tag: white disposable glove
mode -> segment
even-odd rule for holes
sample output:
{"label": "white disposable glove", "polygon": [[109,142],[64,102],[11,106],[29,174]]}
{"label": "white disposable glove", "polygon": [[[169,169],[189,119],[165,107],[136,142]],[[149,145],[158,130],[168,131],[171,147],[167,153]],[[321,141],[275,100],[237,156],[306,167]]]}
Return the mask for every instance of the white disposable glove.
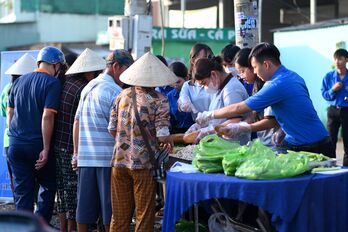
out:
{"label": "white disposable glove", "polygon": [[170,134],[169,128],[167,127],[161,127],[163,128],[159,128],[156,132],[156,137],[158,137],[169,136]]}
{"label": "white disposable glove", "polygon": [[197,123],[203,127],[207,126],[212,119],[214,119],[214,111],[206,111],[198,113],[196,120]]}
{"label": "white disposable glove", "polygon": [[198,124],[196,123],[192,125],[185,133],[185,134],[189,134],[196,131],[200,130],[202,127]]}
{"label": "white disposable glove", "polygon": [[244,134],[251,133],[251,125],[243,121],[242,122],[236,123],[231,123],[219,129],[218,133],[223,135],[224,137],[229,138],[235,138],[240,135]]}
{"label": "white disposable glove", "polygon": [[205,127],[199,130],[199,134],[198,134],[194,143],[198,143],[201,139],[210,134],[211,134],[215,133],[214,128],[213,126],[207,126],[209,127]]}
{"label": "white disposable glove", "polygon": [[190,100],[183,98],[179,98],[177,104],[178,102],[178,109],[183,112],[191,112],[196,113],[198,112],[196,108],[193,105]]}

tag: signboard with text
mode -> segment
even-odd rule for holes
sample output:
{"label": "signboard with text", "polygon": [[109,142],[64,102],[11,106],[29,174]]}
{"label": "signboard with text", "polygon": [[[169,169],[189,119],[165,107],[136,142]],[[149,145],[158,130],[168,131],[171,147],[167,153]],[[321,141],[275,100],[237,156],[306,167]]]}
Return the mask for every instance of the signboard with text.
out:
{"label": "signboard with text", "polygon": [[[164,27],[163,34],[164,38],[168,41],[202,41],[226,41],[235,42],[235,30],[232,28],[217,28],[212,29],[192,28],[170,28]],[[152,40],[162,40],[162,31],[160,27],[153,27]]]}

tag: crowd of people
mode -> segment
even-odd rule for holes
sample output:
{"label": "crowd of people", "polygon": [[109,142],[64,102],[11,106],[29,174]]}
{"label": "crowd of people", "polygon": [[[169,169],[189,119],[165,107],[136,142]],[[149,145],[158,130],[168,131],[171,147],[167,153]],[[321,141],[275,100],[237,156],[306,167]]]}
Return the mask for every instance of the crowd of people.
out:
{"label": "crowd of people", "polygon": [[71,63],[67,64],[65,55],[57,47],[45,47],[41,49],[36,60],[27,54],[10,67],[6,74],[12,75],[11,83],[2,91],[2,115],[7,118],[8,125],[4,138],[16,209],[33,211],[36,202],[36,213],[40,215],[49,223],[51,219],[56,197],[61,231],[85,231],[100,218],[106,231],[129,231],[134,212],[136,221],[135,231],[153,231],[156,196],[156,184],[151,172],[153,167],[152,154],[161,147],[169,151],[173,146],[171,134],[184,133],[196,133],[195,144],[206,135],[216,133],[228,140],[239,141],[242,146],[257,137],[263,144],[281,152],[288,150],[316,152],[334,158],[338,131],[341,124],[344,143],[344,165],[348,165],[348,110],[348,81],[346,65],[348,53],[345,49],[336,50],[334,57],[336,68],[324,77],[322,88],[323,97],[329,102],[328,119],[328,132],[316,113],[303,77],[281,65],[279,49],[271,43],[261,43],[252,48],[241,48],[230,44],[221,50],[221,54],[215,56],[207,44],[194,44],[189,55],[189,67],[178,61],[168,64],[164,57],[148,53],[134,61],[130,53],[124,50],[114,50],[104,59],[88,48]]}

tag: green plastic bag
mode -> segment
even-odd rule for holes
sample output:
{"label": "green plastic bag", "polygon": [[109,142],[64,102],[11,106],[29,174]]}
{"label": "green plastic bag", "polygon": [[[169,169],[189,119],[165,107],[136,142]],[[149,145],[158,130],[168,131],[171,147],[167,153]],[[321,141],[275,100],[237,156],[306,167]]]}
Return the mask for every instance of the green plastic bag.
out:
{"label": "green plastic bag", "polygon": [[[310,162],[314,161],[318,161],[319,162],[329,160],[330,158],[322,154],[319,154],[310,152],[302,151],[298,151],[300,152],[296,152],[304,155],[306,155],[308,157]],[[288,151],[288,153],[292,153],[295,151]]]}
{"label": "green plastic bag", "polygon": [[[175,231],[178,232],[190,232],[194,231],[195,227],[195,225],[193,221],[189,221],[182,219],[176,224]],[[203,224],[198,224],[200,232],[206,232],[207,230],[206,226],[202,225]]]}
{"label": "green plastic bag", "polygon": [[195,167],[202,172],[206,173],[210,173],[223,172],[222,161],[224,155],[228,152],[235,149],[240,147],[239,143],[226,141],[215,134],[209,135],[203,138],[197,146],[195,150],[195,157],[192,163],[194,167]]}
{"label": "green plastic bag", "polygon": [[287,154],[280,154],[278,157],[274,154],[270,154],[268,155],[264,154],[260,156],[259,155],[251,157],[244,162],[236,171],[235,175],[242,178],[253,179],[277,179],[291,177],[299,175],[309,170],[310,170],[309,161],[308,156],[297,152],[290,152]]}
{"label": "green plastic bag", "polygon": [[273,156],[275,153],[270,148],[265,146],[258,140],[255,140],[247,146],[242,146],[227,153],[224,157],[222,161],[223,168],[225,175],[233,176],[235,173],[238,167],[248,159],[253,156],[265,156],[265,158],[269,155]]}
{"label": "green plastic bag", "polygon": [[211,156],[225,154],[231,150],[240,147],[240,143],[233,141],[228,141],[222,138],[215,134],[211,134],[204,137],[199,143],[196,148],[196,154],[199,154],[203,156]]}

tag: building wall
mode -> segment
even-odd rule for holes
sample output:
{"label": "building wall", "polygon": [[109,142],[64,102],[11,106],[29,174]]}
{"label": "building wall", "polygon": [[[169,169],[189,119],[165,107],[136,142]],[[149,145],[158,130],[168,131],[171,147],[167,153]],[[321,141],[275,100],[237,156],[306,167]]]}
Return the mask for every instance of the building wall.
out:
{"label": "building wall", "polygon": [[62,43],[71,42],[85,42],[96,41],[98,32],[103,31],[107,31],[108,16],[100,15],[63,14],[37,13],[37,19],[32,22],[24,23],[18,23],[0,24],[0,50],[8,50],[6,48],[41,43],[45,43],[58,42]]}
{"label": "building wall", "polygon": [[348,1],[346,0],[339,0],[339,7],[338,9],[339,13],[339,17],[347,17],[348,15]]}
{"label": "building wall", "polygon": [[37,29],[40,33],[40,38],[39,42],[76,42],[95,41],[97,37],[98,31],[107,31],[108,16],[94,15],[63,14],[56,14],[40,13],[39,17],[37,21]]}
{"label": "building wall", "polygon": [[338,47],[346,47],[348,44],[348,25],[342,25],[344,26],[339,26],[317,29],[286,32],[278,32],[274,33],[274,42],[281,52],[281,60],[284,65],[290,69],[296,72],[305,79],[311,98],[320,118],[326,122],[326,114],[328,105],[321,95],[321,88],[322,80],[325,74],[334,68],[333,63],[333,54]]}
{"label": "building wall", "polygon": [[124,0],[76,0],[72,1],[68,0],[13,0],[12,9],[8,11],[8,15],[1,15],[0,22],[0,50],[5,50],[10,47],[24,46],[29,44],[59,42],[61,43],[70,42],[83,42],[96,41],[98,32],[103,31],[107,31],[108,15],[123,14],[124,10]]}
{"label": "building wall", "polygon": [[0,50],[4,50],[8,47],[27,45],[31,44],[36,43],[40,40],[40,37],[38,29],[36,23],[14,23],[10,24],[0,24]]}
{"label": "building wall", "polygon": [[[271,31],[277,28],[285,27],[302,24],[306,24],[310,22],[310,15],[309,10],[310,0],[299,0],[295,1],[291,0],[269,0],[267,1],[263,1],[262,14],[262,41],[273,42],[273,34]],[[322,1],[317,1],[318,21],[322,21],[332,19],[338,17],[348,17],[348,0],[320,0]],[[224,8],[223,12],[224,17],[223,21],[224,27],[234,27],[234,9],[232,0],[223,0]],[[188,9],[201,9],[205,7],[217,6],[219,1],[209,1],[187,0],[186,3]],[[179,10],[180,8],[180,1],[174,0],[166,0],[172,3],[168,8]],[[281,8],[285,14],[285,22],[281,23]],[[335,15],[335,2],[338,1],[338,15]]]}

